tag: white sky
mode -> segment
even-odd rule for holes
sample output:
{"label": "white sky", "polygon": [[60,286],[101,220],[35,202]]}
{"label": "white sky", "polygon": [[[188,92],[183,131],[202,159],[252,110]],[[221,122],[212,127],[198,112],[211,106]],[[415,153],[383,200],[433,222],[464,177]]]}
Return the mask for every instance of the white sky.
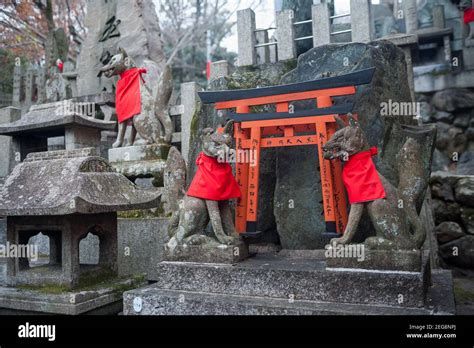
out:
{"label": "white sky", "polygon": [[[226,0],[226,6],[229,11],[245,9],[251,7],[255,12],[257,28],[266,28],[274,25],[275,16],[274,15],[274,0]],[[237,27],[235,24],[231,35],[223,41],[221,45],[231,51],[238,52]],[[157,13],[159,10],[159,6],[160,0],[153,0]],[[236,23],[237,17],[236,11],[235,12],[230,20]],[[259,3],[261,4],[257,7],[254,5]],[[193,0],[183,0],[186,1],[195,1]]]}
{"label": "white sky", "polygon": [[[230,11],[237,9],[238,10],[245,9],[250,7],[254,10],[256,19],[256,28],[266,28],[275,26],[275,15],[274,0],[227,0],[226,5]],[[229,51],[238,52],[237,26],[235,24],[232,34],[222,42],[222,46],[227,48]],[[350,11],[350,0],[335,0],[336,8],[336,14],[346,13]],[[236,22],[237,18],[236,10],[230,20]],[[153,0],[157,9],[158,9],[158,4],[160,0]],[[380,0],[372,0],[372,3],[378,4]],[[193,0],[184,0],[188,2]],[[273,35],[271,31],[269,35]],[[257,7],[254,6],[259,3]]]}

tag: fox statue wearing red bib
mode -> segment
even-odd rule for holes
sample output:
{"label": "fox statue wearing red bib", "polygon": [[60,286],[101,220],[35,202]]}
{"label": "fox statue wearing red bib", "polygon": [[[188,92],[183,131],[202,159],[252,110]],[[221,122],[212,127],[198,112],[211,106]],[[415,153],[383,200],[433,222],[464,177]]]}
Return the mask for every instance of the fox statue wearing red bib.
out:
{"label": "fox statue wearing red bib", "polygon": [[[172,135],[172,122],[168,112],[168,104],[172,90],[171,68],[165,64],[161,73],[156,91],[156,96],[153,96],[153,89],[145,84],[145,81],[142,75],[147,73],[147,70],[136,67],[134,62],[127,54],[124,49],[120,48],[118,54],[112,56],[110,60],[100,71],[108,78],[118,75],[120,78],[116,87],[116,109],[118,121],[118,134],[117,139],[112,146],[115,147],[138,145],[145,145],[157,143],[163,143],[170,144]],[[125,141],[125,137],[127,125],[131,125],[131,131],[128,139]],[[136,137],[137,133],[141,137]]]}
{"label": "fox statue wearing red bib", "polygon": [[[232,172],[231,164],[220,161],[230,149],[232,138],[230,132],[233,121],[229,121],[226,125],[222,134],[216,132],[210,128],[203,129],[201,133],[202,151],[196,161],[198,168],[187,192],[183,199],[179,209],[174,212],[168,227],[170,239],[166,246],[171,250],[182,244],[194,245],[201,244],[234,244],[239,241],[239,237],[234,228],[233,217],[229,203],[229,199],[240,197],[240,190]],[[167,167],[175,165],[180,162],[177,157],[178,152],[169,153]],[[176,184],[166,185],[169,180],[165,176],[165,190],[178,192],[175,186],[183,186],[183,180]],[[203,234],[210,220],[216,240]],[[175,167],[170,173],[176,172]]]}
{"label": "fox statue wearing red bib", "polygon": [[398,154],[398,161],[400,177],[398,189],[393,186],[386,178],[377,171],[371,157],[377,154],[377,149],[369,146],[366,138],[357,121],[349,114],[349,123],[347,127],[340,118],[336,117],[339,125],[344,127],[334,134],[329,141],[323,144],[324,158],[331,160],[338,158],[345,162],[343,172],[343,180],[351,206],[347,225],[342,237],[331,240],[331,245],[351,243],[360,221],[364,209],[366,209],[376,232],[376,236],[367,238],[364,243],[369,249],[420,249],[426,237],[426,232],[417,213],[416,204],[419,197],[426,191],[427,185],[421,158],[421,146],[414,138],[408,138]]}

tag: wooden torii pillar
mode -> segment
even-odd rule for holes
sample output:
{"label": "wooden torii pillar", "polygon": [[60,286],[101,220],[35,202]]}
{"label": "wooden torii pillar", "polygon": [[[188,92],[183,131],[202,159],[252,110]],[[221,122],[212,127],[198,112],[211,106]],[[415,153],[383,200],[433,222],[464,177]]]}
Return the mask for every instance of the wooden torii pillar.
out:
{"label": "wooden torii pillar", "polygon": [[[236,178],[242,195],[237,204],[235,223],[237,232],[250,235],[257,232],[258,193],[260,168],[259,163],[262,148],[309,145],[317,145],[321,180],[324,215],[326,226],[326,235],[331,236],[343,234],[347,221],[347,205],[342,178],[342,169],[339,161],[330,161],[323,158],[322,146],[336,131],[335,115],[345,115],[352,112],[353,102],[340,105],[333,105],[332,97],[352,95],[356,94],[356,85],[370,84],[375,68],[365,70],[334,77],[272,87],[237,90],[202,92],[198,93],[204,104],[215,103],[215,110],[236,109],[228,115],[234,120],[234,134],[237,154],[241,151],[249,150],[253,152],[256,164],[236,162]],[[315,100],[317,108],[291,112],[290,103],[303,100]],[[274,104],[277,112],[259,113],[251,113],[251,107]]]}

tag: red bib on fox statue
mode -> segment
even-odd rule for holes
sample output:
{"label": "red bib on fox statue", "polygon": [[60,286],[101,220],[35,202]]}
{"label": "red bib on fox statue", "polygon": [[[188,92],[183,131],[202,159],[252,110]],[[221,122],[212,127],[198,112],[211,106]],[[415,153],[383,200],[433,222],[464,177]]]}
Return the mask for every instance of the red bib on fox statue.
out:
{"label": "red bib on fox statue", "polygon": [[386,194],[381,181],[371,157],[377,154],[377,148],[373,146],[370,150],[357,153],[351,156],[344,166],[342,175],[343,181],[347,191],[350,204],[370,201],[382,198],[385,198]]}
{"label": "red bib on fox statue", "polygon": [[228,163],[219,163],[217,158],[208,156],[201,152],[196,161],[198,168],[196,173],[187,192],[188,196],[211,200],[227,200],[233,198],[239,198],[241,195],[238,185],[232,173],[232,166]]}
{"label": "red bib on fox statue", "polygon": [[131,118],[136,115],[141,113],[140,79],[142,74],[147,72],[147,70],[142,68],[132,68],[120,74],[120,79],[117,84],[116,91],[116,111],[119,124]]}
{"label": "red bib on fox statue", "polygon": [[472,8],[464,11],[464,23],[467,24],[471,22],[474,22],[474,8]]}

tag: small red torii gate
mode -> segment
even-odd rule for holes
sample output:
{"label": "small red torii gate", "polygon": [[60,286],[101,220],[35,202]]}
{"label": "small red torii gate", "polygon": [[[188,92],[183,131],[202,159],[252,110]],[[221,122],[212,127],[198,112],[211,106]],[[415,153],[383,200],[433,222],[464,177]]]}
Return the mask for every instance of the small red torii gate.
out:
{"label": "small red torii gate", "polygon": [[[259,163],[261,148],[288,146],[317,145],[320,171],[326,232],[330,235],[343,233],[347,222],[347,205],[342,179],[342,170],[340,161],[330,161],[323,158],[322,146],[337,131],[334,115],[344,115],[352,111],[353,103],[333,105],[333,97],[355,95],[357,85],[370,83],[375,67],[360,71],[335,77],[272,87],[238,90],[198,92],[203,104],[215,103],[215,110],[236,109],[228,116],[234,120],[234,135],[237,153],[243,150],[253,151],[255,155],[256,165],[252,166],[248,163],[236,162],[236,177],[242,196],[237,202],[235,223],[237,232],[251,234],[256,232],[257,226],[258,195],[260,167]],[[290,102],[315,99],[317,107],[313,109],[289,112]],[[262,113],[250,113],[253,106],[275,104],[276,112]]]}

